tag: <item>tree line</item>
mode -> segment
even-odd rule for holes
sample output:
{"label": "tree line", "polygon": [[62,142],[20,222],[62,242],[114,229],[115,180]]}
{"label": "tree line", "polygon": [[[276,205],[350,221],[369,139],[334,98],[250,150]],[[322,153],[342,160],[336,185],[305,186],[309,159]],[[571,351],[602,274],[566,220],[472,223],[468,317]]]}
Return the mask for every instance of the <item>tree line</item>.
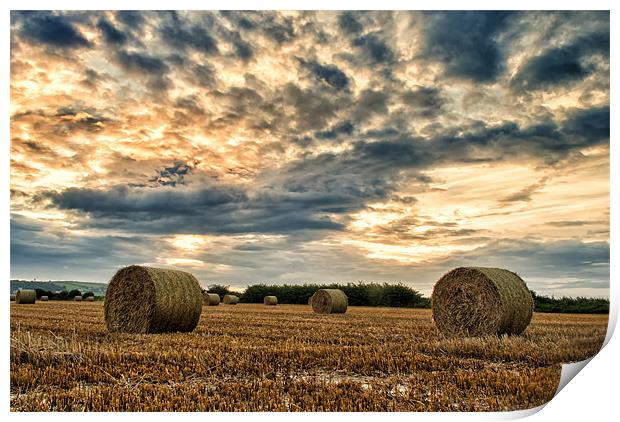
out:
{"label": "tree line", "polygon": [[84,299],[91,296],[95,296],[93,292],[88,291],[83,293],[77,289],[57,291],[51,291],[39,288],[35,288],[36,298],[39,299],[43,296],[47,296],[49,300],[73,300],[76,296],[80,296]]}
{"label": "tree line", "polygon": [[[230,290],[230,286],[215,284],[209,286],[208,292],[219,294],[221,299],[226,294],[238,294],[241,303],[262,303],[264,296],[273,295],[277,296],[279,304],[307,304],[309,299],[318,289],[329,288],[336,288],[344,291],[351,306],[373,306],[419,308],[431,308],[431,300],[412,288],[403,284],[373,283],[321,284],[283,285],[265,284],[261,283],[248,286],[243,293],[239,294]],[[602,314],[609,313],[609,299],[579,297],[575,298],[557,298],[540,295],[530,290],[533,298],[536,312],[571,313],[595,313]]]}

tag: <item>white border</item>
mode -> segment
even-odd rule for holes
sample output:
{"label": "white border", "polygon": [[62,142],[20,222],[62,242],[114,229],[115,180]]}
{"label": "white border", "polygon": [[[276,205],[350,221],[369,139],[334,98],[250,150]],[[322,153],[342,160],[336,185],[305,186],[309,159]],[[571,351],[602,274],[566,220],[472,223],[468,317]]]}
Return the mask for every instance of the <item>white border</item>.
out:
{"label": "white border", "polygon": [[[4,153],[0,159],[0,172],[5,200],[0,207],[0,267],[6,283],[10,279],[9,226],[10,203],[9,190],[10,181],[9,160],[9,71],[10,9],[172,9],[179,10],[202,9],[280,9],[287,10],[296,9],[335,10],[358,9],[376,10],[379,6],[383,9],[445,10],[456,9],[475,10],[504,9],[529,10],[611,10],[612,63],[617,54],[617,2],[598,0],[583,2],[571,0],[545,0],[500,1],[490,2],[473,0],[469,1],[442,0],[409,2],[386,0],[379,2],[366,0],[295,2],[277,0],[252,2],[237,0],[229,0],[223,3],[178,0],[171,2],[156,0],[145,2],[112,0],[104,2],[84,1],[43,1],[24,0],[7,4],[1,17],[3,41],[2,46],[3,63],[2,68],[2,128]],[[619,298],[617,284],[618,251],[611,247],[611,277],[610,296],[612,309],[606,347],[547,405],[533,411],[482,414],[474,413],[392,413],[388,415],[379,413],[340,414],[336,413],[304,414],[269,413],[259,414],[248,413],[236,414],[216,413],[206,416],[202,413],[190,414],[174,414],[183,418],[203,421],[205,417],[219,419],[283,420],[293,418],[305,420],[318,418],[332,420],[350,417],[358,421],[388,417],[392,419],[410,421],[412,417],[418,420],[506,420],[531,415],[531,420],[565,419],[596,420],[607,420],[618,411],[617,389],[619,369],[617,358],[620,354],[620,347],[616,336],[611,337],[617,318],[617,306]],[[61,413],[32,414],[24,413],[10,413],[8,417],[23,420],[33,417],[64,421],[87,417],[91,420],[99,420],[113,415],[107,413],[86,415]],[[4,357],[0,363],[4,375],[2,411],[9,413],[9,341],[5,341],[2,348]],[[618,179],[617,162],[617,149],[611,141],[611,186],[617,186]],[[0,302],[5,319],[2,328],[4,339],[9,339],[9,307],[8,302]],[[612,65],[612,98],[617,98],[617,69]],[[618,235],[613,213],[611,223],[611,244],[615,245]],[[612,188],[610,193],[611,209],[616,211],[619,197]],[[113,417],[123,419],[133,418],[132,414],[116,413]],[[149,418],[169,418],[165,413],[144,415]],[[615,133],[615,125],[612,117],[612,140]],[[612,101],[612,116],[616,104]]]}

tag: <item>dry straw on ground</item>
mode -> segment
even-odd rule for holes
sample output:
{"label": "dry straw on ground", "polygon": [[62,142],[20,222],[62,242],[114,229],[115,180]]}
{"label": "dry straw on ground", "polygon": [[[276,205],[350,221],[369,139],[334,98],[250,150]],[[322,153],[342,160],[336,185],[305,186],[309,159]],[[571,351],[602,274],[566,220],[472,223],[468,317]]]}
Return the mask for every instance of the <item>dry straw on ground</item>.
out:
{"label": "dry straw on ground", "polygon": [[223,301],[224,304],[235,305],[239,302],[239,297],[235,295],[230,295],[228,294],[224,296]]}
{"label": "dry straw on ground", "polygon": [[36,301],[36,291],[34,290],[18,290],[16,293],[15,297],[16,303],[21,304],[34,304]]}
{"label": "dry straw on ground", "polygon": [[449,336],[477,336],[499,334],[520,334],[526,329],[532,317],[533,309],[533,300],[531,294],[523,280],[516,274],[507,270],[496,268],[472,267],[461,267],[453,270],[444,275],[435,285],[432,296],[432,307],[435,324],[440,332]]}
{"label": "dry straw on ground", "polygon": [[113,277],[108,287],[104,307],[104,314],[108,330],[114,332],[145,333],[178,332],[189,332],[195,328],[199,320],[202,309],[202,290],[197,280],[192,274],[182,271],[163,269],[135,265],[120,269]]}
{"label": "dry straw on ground", "polygon": [[319,289],[312,297],[312,307],[314,312],[322,314],[341,313],[345,313],[348,305],[348,299],[345,293],[339,289]]}
{"label": "dry straw on ground", "polygon": [[11,294],[10,297],[10,301],[14,301],[16,300],[16,296],[15,294]]}
{"label": "dry straw on ground", "polygon": [[40,299],[42,301],[48,301],[49,299],[49,297],[47,296],[41,296]]}
{"label": "dry straw on ground", "polygon": [[203,293],[204,303],[208,305],[209,306],[218,306],[220,303],[220,297],[218,294],[214,293],[209,293],[205,291]]}
{"label": "dry straw on ground", "polygon": [[270,295],[264,297],[264,305],[273,306],[277,305],[278,301],[276,296]]}
{"label": "dry straw on ground", "polygon": [[89,302],[94,302],[94,300],[95,300],[93,296],[90,296],[86,298],[86,301]]}

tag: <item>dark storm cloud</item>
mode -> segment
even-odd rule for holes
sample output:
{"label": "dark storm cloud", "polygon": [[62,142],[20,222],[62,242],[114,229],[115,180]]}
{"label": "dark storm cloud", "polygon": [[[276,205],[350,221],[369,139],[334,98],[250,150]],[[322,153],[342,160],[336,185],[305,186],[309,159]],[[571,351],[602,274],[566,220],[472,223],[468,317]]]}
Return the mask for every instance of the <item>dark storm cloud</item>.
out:
{"label": "dark storm cloud", "polygon": [[590,139],[593,144],[609,138],[610,134],[610,109],[608,104],[604,106],[585,109],[576,109],[572,111],[564,125],[564,130],[567,134],[582,138]]}
{"label": "dark storm cloud", "polygon": [[117,45],[122,45],[126,43],[128,39],[126,35],[122,31],[118,30],[115,26],[106,19],[104,18],[100,18],[97,24],[97,27],[101,32],[106,42],[110,44]]}
{"label": "dark storm cloud", "polygon": [[171,81],[166,77],[170,69],[163,59],[138,52],[120,50],[116,52],[116,58],[119,65],[127,72],[138,74],[141,76],[146,76],[149,88],[155,91],[161,91],[165,90],[171,86]]}
{"label": "dark storm cloud", "polygon": [[328,85],[338,90],[345,90],[349,84],[349,79],[346,74],[337,67],[337,66],[330,64],[323,65],[314,60],[307,61],[303,59],[299,58],[300,64],[311,72],[318,79],[324,82]]}
{"label": "dark storm cloud", "polygon": [[239,34],[237,33],[233,39],[233,43],[236,55],[241,59],[245,61],[252,59],[254,55],[254,51],[251,45],[243,40]]}
{"label": "dark storm cloud", "polygon": [[262,13],[262,21],[260,24],[264,34],[278,44],[283,44],[291,41],[296,37],[293,19],[289,17],[283,17],[278,14],[272,14]]}
{"label": "dark storm cloud", "polygon": [[22,24],[21,28],[19,32],[22,38],[31,42],[45,44],[53,47],[66,48],[74,48],[89,47],[90,43],[82,34],[79,30],[74,27],[64,16],[52,14],[51,12],[20,12],[18,15]]}
{"label": "dark storm cloud", "polygon": [[108,214],[115,215],[137,213],[149,213],[165,215],[169,215],[179,212],[183,213],[183,209],[213,207],[231,203],[243,196],[243,193],[237,191],[218,188],[202,188],[194,191],[169,189],[149,189],[133,190],[123,186],[119,186],[106,190],[79,188],[69,188],[58,194],[50,193],[46,194],[59,209],[74,209],[104,215]]}
{"label": "dark storm cloud", "polygon": [[481,82],[493,81],[502,71],[504,67],[504,54],[497,42],[497,37],[506,26],[510,18],[515,13],[508,11],[444,11],[426,13],[427,23],[423,51],[423,57],[443,63],[445,75],[461,78],[466,78]]}
{"label": "dark storm cloud", "polygon": [[333,97],[319,93],[312,89],[303,89],[292,83],[285,85],[282,95],[285,102],[294,108],[295,112],[294,116],[294,120],[297,124],[297,128],[303,130],[312,130],[323,129],[330,118],[332,118],[340,107]]}
{"label": "dark storm cloud", "polygon": [[208,88],[214,87],[217,79],[216,75],[216,71],[214,67],[207,63],[202,63],[200,64],[196,64],[190,67],[191,79],[194,82],[203,87]]}
{"label": "dark storm cloud", "polygon": [[366,89],[361,91],[354,103],[353,118],[359,122],[367,120],[370,117],[375,114],[387,114],[388,108],[387,108],[390,95],[386,90],[380,90]]}
{"label": "dark storm cloud", "polygon": [[[219,53],[219,49],[217,44],[217,40],[208,32],[204,24],[188,24],[182,19],[178,17],[176,13],[171,13],[172,18],[168,19],[169,23],[165,23],[160,29],[160,35],[163,41],[173,48],[183,51],[188,48],[191,48],[209,55],[214,55]],[[207,18],[211,15],[205,15]]]}
{"label": "dark storm cloud", "polygon": [[357,34],[363,30],[363,26],[355,17],[355,12],[348,11],[339,15],[338,22],[340,29],[344,32],[350,34]]}
{"label": "dark storm cloud", "polygon": [[446,101],[441,94],[441,92],[438,88],[421,86],[411,90],[407,90],[401,94],[401,99],[404,105],[408,107],[414,115],[428,118],[438,116],[441,112]]}
{"label": "dark storm cloud", "polygon": [[314,134],[317,139],[326,139],[330,140],[335,139],[340,135],[351,135],[356,127],[349,121],[345,121],[340,123],[339,123],[328,130],[324,131],[319,131]]}
{"label": "dark storm cloud", "polygon": [[145,21],[143,12],[141,11],[122,10],[116,12],[116,18],[125,25],[130,28],[136,29],[140,30]]}
{"label": "dark storm cloud", "polygon": [[39,195],[37,201],[50,200],[57,208],[79,211],[89,214],[92,218],[90,226],[100,228],[115,228],[133,232],[156,233],[182,232],[187,233],[284,233],[301,230],[342,230],[344,226],[331,220],[326,213],[344,212],[360,206],[359,200],[346,194],[323,192],[302,192],[265,190],[250,196],[240,189],[223,186],[195,188],[166,187],[156,188],[141,188],[119,186],[109,189],[70,188],[60,192],[46,192]]}
{"label": "dark storm cloud", "polygon": [[159,58],[136,52],[131,52],[121,50],[117,52],[118,63],[126,70],[131,71],[135,71],[146,74],[144,75],[161,74],[166,73],[169,69],[165,62]]}
{"label": "dark storm cloud", "polygon": [[380,37],[381,34],[376,32],[363,35],[353,40],[352,45],[359,48],[372,64],[390,64],[394,62],[395,58],[395,54],[389,46]]}
{"label": "dark storm cloud", "polygon": [[597,68],[597,64],[587,60],[593,56],[598,55],[606,61],[609,61],[609,52],[610,42],[608,33],[593,33],[578,38],[566,45],[545,50],[542,54],[531,59],[522,66],[511,82],[513,87],[524,90],[543,89],[576,81],[581,80],[595,72]]}

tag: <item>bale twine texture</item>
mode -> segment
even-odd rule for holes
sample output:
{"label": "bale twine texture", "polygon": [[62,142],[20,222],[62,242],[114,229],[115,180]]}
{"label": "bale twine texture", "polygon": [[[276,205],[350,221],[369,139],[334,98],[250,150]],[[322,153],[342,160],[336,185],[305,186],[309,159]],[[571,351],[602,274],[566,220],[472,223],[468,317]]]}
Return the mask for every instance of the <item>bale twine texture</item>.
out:
{"label": "bale twine texture", "polygon": [[224,296],[223,301],[224,304],[235,305],[239,302],[239,297],[235,295],[228,295],[228,294]]}
{"label": "bale twine texture", "polygon": [[516,274],[506,269],[478,267],[462,267],[454,269],[443,276],[435,285],[432,296],[432,310],[435,323],[440,332],[448,336],[476,336],[510,334],[521,334],[531,322],[534,304],[532,296],[524,281]]}
{"label": "bale twine texture", "polygon": [[42,301],[48,301],[49,299],[49,297],[47,296],[41,296],[40,299]]}
{"label": "bale twine texture", "polygon": [[314,312],[321,314],[344,313],[346,312],[348,304],[348,299],[345,293],[339,289],[319,289],[312,297],[312,307]]}
{"label": "bale twine texture", "polygon": [[36,301],[36,291],[34,290],[18,290],[15,296],[15,300],[17,304],[34,304]]}
{"label": "bale twine texture", "polygon": [[273,306],[277,305],[278,301],[276,296],[270,295],[264,297],[264,305]]}
{"label": "bale twine texture", "polygon": [[209,293],[205,292],[203,293],[204,303],[210,306],[218,306],[220,303],[220,298],[218,294],[214,293]]}
{"label": "bale twine texture", "polygon": [[113,277],[109,284],[104,305],[104,316],[109,331],[114,332],[141,333],[184,332],[190,332],[197,326],[202,309],[202,290],[197,279],[192,274],[182,271],[163,269],[134,265],[120,269]]}

